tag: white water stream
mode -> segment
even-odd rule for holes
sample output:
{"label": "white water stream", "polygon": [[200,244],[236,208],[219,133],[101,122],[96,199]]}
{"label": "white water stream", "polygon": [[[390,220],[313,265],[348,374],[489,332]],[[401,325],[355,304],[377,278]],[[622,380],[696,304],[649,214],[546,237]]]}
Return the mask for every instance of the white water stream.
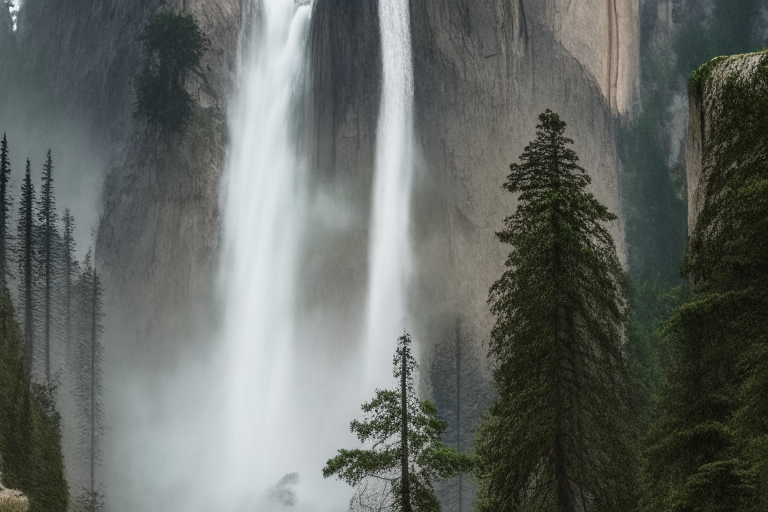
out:
{"label": "white water stream", "polygon": [[378,5],[381,30],[383,80],[376,153],[376,170],[373,195],[373,206],[370,229],[369,276],[366,345],[368,383],[381,387],[388,385],[391,374],[391,358],[395,348],[397,338],[407,326],[407,299],[408,285],[412,269],[412,257],[410,239],[410,209],[413,163],[413,73],[409,5],[408,0],[381,0]]}
{"label": "white water stream", "polygon": [[225,195],[225,306],[224,335],[227,366],[226,413],[226,484],[232,495],[241,495],[242,507],[250,507],[285,474],[304,469],[296,460],[296,445],[301,446],[304,427],[293,411],[296,380],[293,363],[296,345],[297,301],[297,282],[306,196],[305,172],[292,139],[294,112],[303,77],[305,52],[311,9],[309,5],[296,6],[293,0],[262,0],[256,34],[241,62],[242,90],[232,126],[233,141]]}
{"label": "white water stream", "polygon": [[[305,63],[311,6],[292,0],[261,0],[260,26],[241,63],[242,90],[231,126],[233,141],[224,195],[225,213],[225,250],[222,268],[224,291],[225,426],[224,495],[236,500],[228,505],[238,510],[277,510],[281,506],[262,500],[282,476],[299,472],[298,500],[320,510],[345,510],[352,490],[341,483],[321,480],[321,468],[337,449],[355,445],[348,432],[348,422],[359,414],[359,403],[372,397],[374,388],[390,385],[392,353],[406,318],[406,295],[411,266],[409,217],[412,164],[413,73],[407,0],[382,0],[379,6],[382,32],[383,81],[371,223],[368,294],[363,351],[365,361],[352,361],[347,371],[332,355],[322,354],[323,333],[309,333],[300,309],[302,252],[311,195],[306,177],[306,168],[294,139],[298,98],[306,84]],[[360,365],[366,365],[367,382],[360,382]]]}

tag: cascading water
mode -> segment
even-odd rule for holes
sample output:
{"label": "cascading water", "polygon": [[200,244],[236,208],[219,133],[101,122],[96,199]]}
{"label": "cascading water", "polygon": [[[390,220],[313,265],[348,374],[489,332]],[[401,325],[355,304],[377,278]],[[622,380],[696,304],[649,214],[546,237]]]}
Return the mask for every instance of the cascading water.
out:
{"label": "cascading water", "polygon": [[303,81],[304,59],[311,6],[292,0],[262,0],[258,5],[255,35],[241,62],[242,91],[232,128],[233,142],[225,195],[225,256],[224,260],[225,304],[224,332],[228,382],[226,415],[228,454],[225,461],[229,494],[239,496],[240,507],[249,507],[284,475],[298,470],[293,449],[303,434],[292,409],[294,376],[292,367],[296,340],[296,290],[305,198],[305,185],[303,167],[292,137],[298,92]]}
{"label": "cascading water", "polygon": [[369,281],[367,321],[367,374],[371,385],[382,386],[389,384],[391,373],[390,363],[397,339],[406,325],[408,283],[411,272],[412,259],[409,232],[411,191],[413,167],[413,73],[409,5],[408,0],[380,0],[379,5],[383,72],[382,95],[379,118],[369,260]]}
{"label": "cascading water", "polygon": [[298,499],[322,508],[345,508],[352,491],[341,482],[321,481],[321,466],[337,449],[352,444],[347,423],[359,413],[359,404],[372,396],[373,387],[390,384],[392,354],[405,317],[407,284],[410,271],[409,217],[412,164],[412,114],[413,92],[408,0],[380,1],[384,73],[372,213],[366,347],[368,386],[357,385],[361,361],[340,362],[336,355],[324,353],[323,333],[315,332],[299,311],[301,255],[307,221],[307,205],[312,203],[302,160],[294,139],[297,104],[305,82],[305,51],[312,6],[297,0],[260,0],[256,34],[241,62],[242,91],[232,125],[233,143],[225,191],[225,250],[222,275],[225,293],[224,340],[226,411],[224,416],[226,445],[222,477],[229,506],[239,509],[273,510],[277,505],[262,500],[285,474],[299,472]]}

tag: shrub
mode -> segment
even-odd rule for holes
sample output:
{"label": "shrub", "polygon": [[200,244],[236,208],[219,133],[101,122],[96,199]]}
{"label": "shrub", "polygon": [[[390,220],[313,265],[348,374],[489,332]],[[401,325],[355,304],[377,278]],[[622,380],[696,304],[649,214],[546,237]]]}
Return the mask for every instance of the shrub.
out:
{"label": "shrub", "polygon": [[135,80],[135,116],[168,132],[179,131],[184,127],[194,111],[195,103],[184,87],[187,76],[198,65],[200,60],[210,45],[210,41],[200,28],[195,17],[190,14],[179,14],[168,12],[161,12],[150,17],[139,37],[144,53],[144,65]]}

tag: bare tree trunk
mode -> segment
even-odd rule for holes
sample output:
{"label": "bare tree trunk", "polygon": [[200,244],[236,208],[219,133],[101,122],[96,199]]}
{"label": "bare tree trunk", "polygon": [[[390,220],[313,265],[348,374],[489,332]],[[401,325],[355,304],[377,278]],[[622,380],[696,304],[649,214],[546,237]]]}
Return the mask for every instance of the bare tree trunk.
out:
{"label": "bare tree trunk", "polygon": [[90,378],[90,410],[91,408],[90,423],[90,487],[91,493],[95,492],[96,438],[96,364],[97,324],[97,290],[96,273],[94,268],[92,278],[92,298],[91,321],[91,364],[90,368],[91,372]]}
{"label": "bare tree trunk", "polygon": [[401,467],[402,489],[402,508],[403,512],[411,512],[409,477],[409,472],[408,461],[409,457],[407,436],[408,432],[407,388],[407,372],[408,368],[407,364],[409,347],[404,342],[402,360],[401,385],[401,406],[402,410],[401,415],[402,428],[401,435],[402,454]]}

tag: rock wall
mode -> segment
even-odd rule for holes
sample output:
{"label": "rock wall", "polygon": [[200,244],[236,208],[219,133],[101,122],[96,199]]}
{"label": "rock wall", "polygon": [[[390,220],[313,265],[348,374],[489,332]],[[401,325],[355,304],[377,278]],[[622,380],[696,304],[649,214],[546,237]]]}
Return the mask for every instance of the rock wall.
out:
{"label": "rock wall", "polygon": [[[109,317],[125,337],[122,344],[157,349],[152,351],[137,350],[160,364],[171,356],[178,326],[186,326],[182,332],[192,332],[208,306],[219,236],[219,182],[226,154],[228,100],[234,85],[241,16],[241,0],[225,2],[141,0],[109,3],[86,1],[73,4],[46,0],[29,0],[24,3],[22,34],[34,47],[28,68],[42,84],[55,84],[49,92],[89,125],[93,138],[106,148],[106,167],[96,244],[97,266],[104,275],[109,304],[117,314]],[[199,72],[192,75],[187,86],[202,108],[183,135],[165,141],[133,117],[133,78],[141,65],[141,49],[137,37],[147,17],[164,8],[182,9],[195,15],[212,43],[201,64]]]}
{"label": "rock wall", "polygon": [[[12,157],[32,156],[34,169],[47,144],[53,145],[59,208],[79,206],[71,201],[87,198],[96,229],[95,240],[87,237],[88,225],[75,210],[78,231],[85,230],[85,242],[95,244],[97,269],[103,275],[107,312],[105,385],[111,436],[118,437],[131,431],[136,417],[126,416],[125,402],[139,399],[126,389],[126,383],[166,373],[177,363],[179,348],[201,339],[212,322],[211,298],[220,238],[219,183],[226,159],[228,101],[234,90],[242,11],[247,2],[192,0],[122,0],[118,2],[39,0],[24,0],[17,32],[9,37],[15,46],[10,59],[2,50],[4,95],[0,99],[0,119],[8,133]],[[201,107],[184,134],[164,139],[133,117],[133,79],[143,62],[138,36],[148,16],[166,8],[194,13],[212,45],[186,86]],[[76,464],[77,442],[75,413],[65,385],[61,403],[67,476],[75,494],[79,492],[85,476]],[[125,459],[114,455],[111,439],[104,440],[106,473],[119,480],[126,471]],[[7,19],[0,8],[0,42],[4,41]],[[19,161],[14,161],[14,174],[23,169]],[[80,189],[80,195],[72,195],[67,187]]]}
{"label": "rock wall", "polygon": [[[727,126],[732,126],[734,112],[728,111],[723,105],[723,95],[732,93],[726,91],[730,81],[737,80],[741,89],[755,91],[764,86],[766,61],[768,63],[768,51],[716,58],[704,65],[693,74],[689,91],[690,105],[687,146],[687,169],[688,229],[689,235],[693,233],[699,215],[707,200],[709,182],[717,172],[722,172],[720,159],[729,149],[729,145],[722,142],[723,137],[718,135],[718,130],[728,122]],[[747,165],[757,154],[743,154],[738,157],[738,165]],[[740,143],[738,134],[733,134],[733,144]],[[758,145],[757,140],[750,149],[756,152]],[[744,104],[736,103],[739,107]]]}
{"label": "rock wall", "polygon": [[[85,222],[74,204],[75,217],[87,234],[87,223],[94,223],[97,267],[103,275],[109,304],[117,315],[109,315],[111,331],[121,333],[119,346],[154,347],[158,350],[147,358],[160,364],[173,356],[175,344],[210,318],[210,299],[219,241],[219,181],[226,159],[228,103],[235,84],[242,12],[248,2],[241,0],[210,2],[203,0],[126,0],[121,2],[25,0],[20,13],[18,30],[12,38],[17,47],[14,77],[6,78],[8,92],[0,101],[0,117],[13,123],[8,133],[13,158],[22,155],[35,157],[46,149],[35,146],[44,143],[54,146],[54,164],[59,166],[58,185],[60,207],[71,206],[65,196],[90,203],[90,215],[100,215],[98,221]],[[212,43],[197,72],[190,75],[187,87],[202,108],[184,134],[165,141],[133,117],[133,80],[143,61],[138,36],[148,16],[164,9],[182,10],[194,14]],[[78,166],[89,171],[70,172],[69,168]],[[0,13],[0,24],[8,23]],[[80,195],[69,190],[80,187]],[[179,325],[186,328],[177,336]]]}

